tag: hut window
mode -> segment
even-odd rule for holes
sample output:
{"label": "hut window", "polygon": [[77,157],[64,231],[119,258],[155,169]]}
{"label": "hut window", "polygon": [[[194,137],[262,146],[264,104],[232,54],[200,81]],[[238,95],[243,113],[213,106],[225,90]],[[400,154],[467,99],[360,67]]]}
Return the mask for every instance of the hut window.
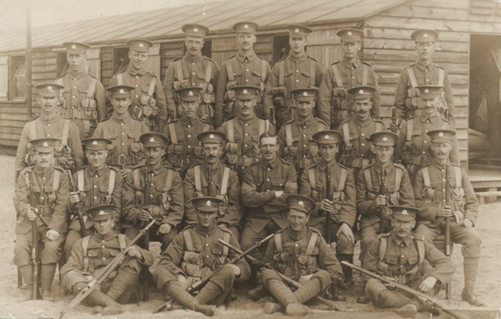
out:
{"label": "hut window", "polygon": [[127,47],[122,47],[120,48],[114,48],[113,51],[113,74],[115,74],[126,70],[128,66],[130,61],[128,55],[129,48]]}
{"label": "hut window", "polygon": [[[91,75],[100,80],[100,48],[92,48],[87,50],[86,55],[86,71]],[[66,52],[57,52],[56,60],[57,70],[56,68],[57,78],[67,73],[69,69],[69,65],[67,61],[67,56]]]}
{"label": "hut window", "polygon": [[273,43],[272,60],[272,64],[274,64],[279,61],[279,60],[285,56],[287,56],[290,50],[289,40],[289,36],[288,34],[286,35],[277,35],[273,36]]}
{"label": "hut window", "polygon": [[10,56],[10,62],[9,83],[8,87],[9,91],[9,100],[24,100],[26,92],[26,64],[24,56]]}

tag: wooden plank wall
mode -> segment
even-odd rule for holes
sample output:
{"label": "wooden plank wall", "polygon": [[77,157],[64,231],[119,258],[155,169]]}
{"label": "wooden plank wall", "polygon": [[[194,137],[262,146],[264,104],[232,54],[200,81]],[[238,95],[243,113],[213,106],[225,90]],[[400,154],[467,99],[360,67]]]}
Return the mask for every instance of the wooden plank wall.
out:
{"label": "wooden plank wall", "polygon": [[391,107],[394,102],[394,94],[400,71],[407,65],[415,61],[414,41],[410,39],[410,34],[417,29],[425,28],[437,30],[440,34],[440,39],[437,43],[438,47],[433,56],[434,63],[444,67],[448,71],[454,96],[456,124],[462,165],[467,167],[468,155],[468,112],[469,80],[469,59],[470,33],[492,33],[501,31],[501,18],[496,16],[475,15],[471,14],[468,0],[443,1],[424,0],[410,2],[393,8],[365,20],[364,60],[372,64],[377,72],[382,92],[382,109],[381,114],[385,123],[389,124],[391,115]]}
{"label": "wooden plank wall", "polygon": [[[223,36],[216,38],[212,39],[212,58],[217,62],[219,66],[227,59],[233,55],[237,53],[238,49],[236,42],[236,37],[233,33],[233,35]],[[258,34],[256,43],[254,45],[254,50],[256,54],[261,58],[271,63],[272,57],[272,51],[273,43],[272,45],[273,35],[271,34]]]}

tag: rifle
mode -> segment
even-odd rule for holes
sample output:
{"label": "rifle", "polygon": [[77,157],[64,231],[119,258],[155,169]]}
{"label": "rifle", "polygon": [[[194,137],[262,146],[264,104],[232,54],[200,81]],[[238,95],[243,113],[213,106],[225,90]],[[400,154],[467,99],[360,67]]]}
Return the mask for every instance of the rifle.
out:
{"label": "rifle", "polygon": [[[144,180],[143,189],[144,187],[143,194],[143,208],[149,211],[150,199],[150,187],[148,181],[146,180],[148,177],[148,169],[146,165],[144,167]],[[148,301],[149,299],[149,271],[145,271],[145,277],[143,281],[143,301]],[[149,250],[150,237],[149,226],[144,233],[144,249]],[[143,221],[143,227],[146,222]]]}
{"label": "rifle", "polygon": [[[75,205],[75,210],[77,214],[79,222],[81,236],[82,238],[86,236],[86,229],[85,224],[82,213],[82,203],[80,202]],[[68,174],[70,182],[70,191],[73,192],[79,192],[78,188],[75,184],[70,170],[68,170]]]}
{"label": "rifle", "polygon": [[336,129],[335,125],[336,120],[335,107],[331,102],[330,109],[330,128],[331,130],[335,130]]}
{"label": "rifle", "polygon": [[60,319],[83,300],[97,288],[101,286],[99,285],[125,260],[126,256],[124,252],[130,247],[134,245],[149,229],[155,222],[155,220],[151,220],[149,224],[144,227],[140,232],[130,243],[124,250],[125,251],[120,251],[118,255],[108,264],[102,274],[97,278],[93,278],[78,294],[60,313],[59,319]]}
{"label": "rifle", "polygon": [[276,125],[275,109],[273,105],[270,108],[270,123],[273,123],[271,124]]}
{"label": "rifle", "polygon": [[208,167],[208,176],[207,180],[208,180],[207,192],[207,196],[213,196],[212,193],[212,188],[214,181],[213,183],[212,176],[212,167],[210,164]]}
{"label": "rifle", "polygon": [[[387,219],[386,219],[388,207],[387,204],[383,206],[378,206],[378,210],[380,215],[380,225],[379,232],[380,234],[385,233],[385,231],[387,224]],[[381,169],[380,187],[378,196],[384,196],[387,200],[387,188],[385,180],[385,170],[383,166]]]}
{"label": "rifle", "polygon": [[[275,235],[272,233],[243,252],[241,250],[233,249],[238,253],[237,256],[230,260],[227,264],[233,264],[245,257],[255,249],[259,248],[261,245],[271,239]],[[220,267],[215,271],[200,280],[193,283],[185,289],[186,291],[191,294],[203,288],[218,271],[222,271],[220,270],[224,267]],[[162,311],[168,306],[170,301],[166,302],[154,310],[153,313],[157,313]],[[218,239],[221,243],[226,244],[225,242],[220,239]]]}
{"label": "rifle", "polygon": [[[329,210],[325,212],[326,216],[326,240],[328,245],[331,246],[332,239],[331,238],[331,233],[330,229],[331,223],[331,213],[333,213]],[[332,201],[331,179],[330,165],[327,166],[326,183],[326,198]]]}
{"label": "rifle", "polygon": [[[37,300],[41,299],[40,283],[40,268],[41,266],[40,261],[40,257],[38,237],[38,233],[36,219],[31,221],[32,231],[32,239],[31,258],[33,269],[32,299]],[[30,176],[29,183],[30,181],[29,190],[30,207],[36,210],[36,201],[32,186],[32,179],[31,172],[27,172]]]}
{"label": "rifle", "polygon": [[[254,264],[260,267],[264,267],[271,270],[275,271],[280,277],[284,281],[293,288],[298,289],[303,285],[286,276],[281,273],[268,264],[261,261],[249,255],[245,256]],[[323,304],[327,306],[331,309],[335,311],[346,311],[331,301],[325,298],[318,296],[316,296],[310,300]],[[234,246],[226,242],[221,239],[218,239],[219,242],[238,253],[239,254],[244,254],[241,250]]]}
{"label": "rifle", "polygon": [[446,307],[424,293],[421,293],[407,286],[398,283],[392,278],[384,276],[380,276],[372,272],[359,267],[352,264],[346,261],[341,261],[341,263],[348,266],[357,271],[380,281],[387,286],[394,288],[411,295],[416,298],[421,302],[425,304],[431,304],[450,315],[458,319],[469,319],[469,317],[461,314],[451,309],[444,308]]}
{"label": "rifle", "polygon": [[[449,259],[451,255],[451,247],[450,224],[450,218],[446,216],[445,221],[445,238],[444,242],[445,246],[445,254]],[[446,169],[446,180],[445,193],[443,199],[444,204],[446,207],[449,206],[447,199],[450,192],[449,179],[449,172],[447,167]],[[446,299],[446,300],[450,300],[451,298],[451,283],[450,281],[446,283],[445,291]]]}

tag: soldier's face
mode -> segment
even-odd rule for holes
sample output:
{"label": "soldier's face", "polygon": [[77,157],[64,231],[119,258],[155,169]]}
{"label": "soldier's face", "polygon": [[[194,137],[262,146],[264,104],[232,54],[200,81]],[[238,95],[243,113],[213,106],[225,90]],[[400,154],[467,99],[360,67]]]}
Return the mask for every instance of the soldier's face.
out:
{"label": "soldier's face", "polygon": [[107,151],[105,150],[86,150],[85,154],[87,159],[90,166],[97,169],[103,167],[105,164],[107,156]]}
{"label": "soldier's face", "polygon": [[289,39],[289,44],[291,48],[291,52],[295,53],[296,54],[300,54],[304,52],[305,51],[305,47],[307,43],[307,38],[305,37],[294,37],[290,36]]}
{"label": "soldier's face", "polygon": [[187,36],[185,40],[185,46],[188,53],[194,56],[199,54],[203,48],[204,42],[203,38],[199,37]]}
{"label": "soldier's face", "polygon": [[40,168],[44,169],[48,168],[51,164],[54,156],[54,154],[51,150],[51,152],[41,151],[35,151],[34,161],[35,161],[36,166],[40,167]]}
{"label": "soldier's face", "polygon": [[40,96],[38,99],[38,103],[42,109],[42,113],[48,114],[52,114],[56,111],[58,102],[58,98],[56,97],[50,97]]}
{"label": "soldier's face", "polygon": [[297,112],[301,117],[305,118],[309,117],[312,113],[315,103],[314,101],[296,101],[296,106]]}
{"label": "soldier's face", "polygon": [[137,70],[141,70],[146,67],[146,65],[148,58],[149,54],[147,53],[139,52],[131,50],[129,50],[128,56],[130,60],[131,66],[132,64],[133,69]]}
{"label": "soldier's face", "polygon": [[299,232],[306,228],[306,225],[309,220],[309,216],[305,213],[296,211],[297,210],[290,210],[288,214],[289,225],[290,229],[296,232]]}
{"label": "soldier's face", "polygon": [[212,165],[216,164],[219,160],[222,154],[222,145],[219,143],[207,143],[203,144],[203,151],[204,157],[207,163],[207,164]]}
{"label": "soldier's face", "polygon": [[244,51],[248,51],[253,49],[253,45],[256,41],[256,37],[254,34],[238,33],[237,32],[236,41],[240,49]]}
{"label": "soldier's face", "polygon": [[183,100],[182,99],[181,104],[182,115],[189,119],[192,119],[196,117],[197,110],[199,105],[199,102],[197,101],[187,101]]}
{"label": "soldier's face", "polygon": [[432,151],[437,160],[442,161],[446,161],[449,157],[449,155],[452,149],[452,142],[432,142],[431,145]]}
{"label": "soldier's face", "polygon": [[113,106],[115,114],[122,115],[126,113],[131,103],[131,99],[130,96],[128,97],[112,97],[111,102]]}
{"label": "soldier's face", "polygon": [[404,238],[408,237],[411,233],[412,230],[415,226],[415,220],[407,221],[399,220],[394,218],[391,222],[393,229],[393,230],[399,238]]}
{"label": "soldier's face", "polygon": [[390,146],[383,146],[377,145],[375,146],[376,156],[377,160],[383,165],[389,163],[393,154],[394,150],[394,148]]}
{"label": "soldier's face", "polygon": [[145,153],[147,164],[151,166],[155,166],[161,162],[162,158],[165,154],[165,152],[164,148],[160,147],[145,147]]}
{"label": "soldier's face", "polygon": [[355,114],[361,118],[365,118],[369,116],[373,105],[373,101],[369,98],[365,98],[367,99],[354,100],[354,108]]}
{"label": "soldier's face", "polygon": [[112,232],[115,224],[112,218],[110,218],[105,220],[99,221],[94,221],[94,225],[97,233],[102,236],[104,236]]}
{"label": "soldier's face", "polygon": [[338,151],[338,144],[320,144],[319,147],[319,152],[320,156],[325,162],[330,163],[335,160],[335,157]]}
{"label": "soldier's face", "polygon": [[361,46],[360,41],[352,42],[347,42],[341,41],[341,49],[343,53],[343,57],[344,56],[348,58],[356,58],[359,50],[361,49]]}
{"label": "soldier's face", "polygon": [[431,99],[421,99],[422,107],[425,113],[429,116],[431,116],[436,114],[438,110],[439,101],[439,97],[435,97]]}
{"label": "soldier's face", "polygon": [[235,104],[237,108],[237,112],[245,117],[248,117],[253,115],[254,114],[255,106],[257,103],[257,98],[255,97],[249,100],[244,100],[237,98],[236,99]]}
{"label": "soldier's face", "polygon": [[423,61],[427,61],[431,59],[432,55],[435,50],[435,42],[419,42],[415,43],[415,49],[417,53],[418,57],[419,60]]}
{"label": "soldier's face", "polygon": [[86,55],[82,53],[78,54],[74,53],[67,53],[67,61],[69,65],[70,70],[73,72],[78,72],[84,69],[86,59]]}
{"label": "soldier's face", "polygon": [[277,138],[273,137],[265,137],[260,140],[260,148],[261,154],[266,161],[271,161],[275,159],[276,158],[279,147],[278,143]]}
{"label": "soldier's face", "polygon": [[197,210],[197,218],[198,224],[205,228],[209,228],[214,222],[214,218],[215,219],[217,215],[216,212],[202,212]]}

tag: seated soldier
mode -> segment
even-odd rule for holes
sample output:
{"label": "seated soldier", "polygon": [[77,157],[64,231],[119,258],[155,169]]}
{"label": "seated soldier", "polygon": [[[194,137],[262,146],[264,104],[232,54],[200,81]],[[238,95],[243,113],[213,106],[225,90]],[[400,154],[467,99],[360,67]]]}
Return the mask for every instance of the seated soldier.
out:
{"label": "seated soldier", "polygon": [[[236,239],[227,228],[221,228],[216,225],[216,216],[222,201],[215,197],[195,197],[191,202],[196,209],[198,223],[187,227],[181,233],[177,235],[167,249],[161,254],[159,262],[153,275],[159,289],[166,295],[171,297],[184,307],[210,316],[214,315],[214,310],[209,304],[222,305],[225,301],[230,299],[234,281],[245,282],[250,276],[250,267],[243,258],[234,264],[224,264],[236,257],[236,253],[223,246],[217,239],[221,239],[239,248],[240,247]],[[194,297],[187,292],[186,288],[195,282],[203,278],[214,273],[209,282],[201,289],[199,294]],[[177,305],[170,303],[166,309],[175,309]]]}
{"label": "seated soldier", "polygon": [[302,287],[293,292],[289,286],[282,280],[275,270],[269,269],[262,270],[262,283],[282,306],[271,303],[265,303],[265,313],[272,313],[283,306],[287,314],[293,316],[304,315],[312,311],[302,303],[326,292],[332,281],[339,283],[342,279],[342,270],[340,264],[332,250],[319,232],[306,226],[311,212],[315,207],[315,202],[306,196],[298,195],[289,195],[286,200],[289,207],[287,228],[278,232],[269,243],[264,261],[283,274],[300,283]]}
{"label": "seated soldier", "polygon": [[104,315],[111,315],[124,313],[118,304],[126,304],[129,300],[141,269],[141,265],[148,267],[152,265],[154,260],[153,255],[148,251],[142,249],[135,245],[129,246],[130,240],[121,234],[117,235],[112,231],[115,225],[113,218],[115,205],[100,205],[88,209],[87,214],[91,216],[94,224],[95,232],[92,236],[88,236],[78,240],[73,246],[69,260],[61,269],[62,283],[64,288],[76,295],[94,278],[98,278],[103,272],[105,268],[121,250],[128,255],[116,270],[112,272],[108,278],[100,284],[100,288],[93,291],[83,300],[86,305],[103,307],[94,309]]}
{"label": "seated soldier", "polygon": [[[393,231],[389,233],[379,235],[379,240],[373,242],[367,253],[363,263],[363,268],[393,278],[399,284],[408,286],[422,293],[433,296],[450,280],[455,270],[454,264],[443,254],[432,245],[420,238],[415,237],[410,231],[416,226],[415,218],[420,209],[402,206],[390,206],[394,217],[391,223]],[[411,298],[406,294],[391,289],[378,280],[371,278],[366,282],[365,291],[374,305],[381,308],[393,308],[402,307],[396,311],[402,316],[414,318],[418,311],[427,311],[436,316],[440,315],[438,309],[428,305],[415,298]]]}

